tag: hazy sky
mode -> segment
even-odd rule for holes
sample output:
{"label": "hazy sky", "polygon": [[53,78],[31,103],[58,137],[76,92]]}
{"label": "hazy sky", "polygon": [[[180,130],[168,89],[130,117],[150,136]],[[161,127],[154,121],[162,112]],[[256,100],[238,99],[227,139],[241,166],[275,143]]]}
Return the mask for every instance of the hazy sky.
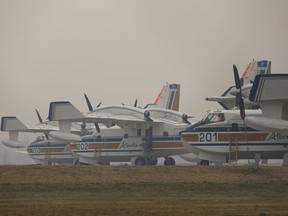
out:
{"label": "hazy sky", "polygon": [[[288,27],[288,0],[243,0],[239,1],[227,0],[186,0],[145,0],[140,1],[130,0],[83,0],[79,1],[65,0],[24,0],[0,0],[0,100],[0,116],[15,115],[28,125],[34,125],[38,122],[34,109],[36,108],[46,118],[50,101],[61,100],[69,100],[77,107],[83,111],[87,110],[83,95],[86,92],[95,107],[101,100],[103,104],[122,103],[133,105],[135,99],[138,98],[138,104],[143,106],[154,101],[162,85],[168,82],[181,83],[180,111],[201,118],[208,109],[220,108],[218,104],[204,101],[204,97],[221,94],[233,81],[232,64],[236,64],[241,73],[252,59],[267,59],[272,61],[272,72],[288,72]],[[6,137],[5,133],[0,133],[0,138]],[[2,152],[8,149],[1,145]]]}

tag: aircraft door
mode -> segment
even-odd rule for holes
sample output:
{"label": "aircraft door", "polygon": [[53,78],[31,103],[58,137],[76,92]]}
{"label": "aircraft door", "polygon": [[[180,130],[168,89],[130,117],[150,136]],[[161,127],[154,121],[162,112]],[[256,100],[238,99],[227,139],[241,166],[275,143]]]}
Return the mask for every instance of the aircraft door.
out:
{"label": "aircraft door", "polygon": [[102,163],[104,158],[108,154],[106,150],[106,134],[102,132],[100,133],[102,134],[97,134],[94,138],[94,159],[96,162],[97,163]]}
{"label": "aircraft door", "polygon": [[102,134],[101,132],[101,149],[106,151],[102,152],[101,151],[102,156],[108,157],[108,153],[107,149],[108,151],[107,147],[108,149],[107,142],[107,135],[104,131]]}
{"label": "aircraft door", "polygon": [[181,140],[181,136],[180,133],[185,129],[181,128],[174,128],[174,144],[178,144],[183,142]]}

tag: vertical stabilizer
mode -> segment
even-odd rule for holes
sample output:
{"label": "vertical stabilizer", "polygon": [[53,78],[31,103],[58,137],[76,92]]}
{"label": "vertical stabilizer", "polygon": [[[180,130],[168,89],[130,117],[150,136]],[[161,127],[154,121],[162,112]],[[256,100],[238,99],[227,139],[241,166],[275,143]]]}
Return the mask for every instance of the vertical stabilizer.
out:
{"label": "vertical stabilizer", "polygon": [[267,74],[271,74],[271,61],[266,60],[256,61],[253,60],[252,62],[248,64],[248,65],[243,73],[241,78],[243,79],[243,85],[249,84],[254,82],[255,76],[261,74],[259,75]]}
{"label": "vertical stabilizer", "polygon": [[176,111],[179,111],[180,92],[180,84],[168,84],[167,82],[167,84],[163,86],[154,103],[154,106],[162,108],[169,109]]}

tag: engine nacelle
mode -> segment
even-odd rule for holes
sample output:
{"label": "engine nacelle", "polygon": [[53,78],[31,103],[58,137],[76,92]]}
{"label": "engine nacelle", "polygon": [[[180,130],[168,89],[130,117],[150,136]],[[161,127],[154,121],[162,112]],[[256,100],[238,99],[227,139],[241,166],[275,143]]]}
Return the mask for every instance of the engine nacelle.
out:
{"label": "engine nacelle", "polygon": [[62,141],[73,142],[78,142],[82,140],[81,136],[79,136],[75,134],[65,132],[55,131],[51,131],[50,133],[49,131],[49,136],[53,138],[54,139]]}

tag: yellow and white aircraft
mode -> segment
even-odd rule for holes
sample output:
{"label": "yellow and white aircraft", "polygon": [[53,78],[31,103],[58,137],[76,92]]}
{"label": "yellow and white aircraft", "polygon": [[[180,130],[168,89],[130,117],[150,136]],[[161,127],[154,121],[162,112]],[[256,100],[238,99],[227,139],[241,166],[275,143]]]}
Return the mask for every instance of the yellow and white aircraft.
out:
{"label": "yellow and white aircraft", "polygon": [[[259,104],[248,100],[251,89],[256,75],[261,74],[271,74],[271,61],[266,60],[262,60],[258,61],[253,60],[248,64],[241,77],[241,94],[243,98],[244,102],[246,108],[259,108]],[[238,106],[236,97],[239,97],[239,87],[234,86],[230,86],[221,96],[214,96],[206,98],[207,101],[213,101],[217,102],[222,106],[224,110],[231,110],[235,109],[235,106]],[[202,158],[200,161],[192,152],[191,155],[187,154],[183,155],[178,155],[182,158],[190,162],[197,162],[202,165],[209,165],[209,160]],[[228,113],[232,114],[234,111],[229,111]],[[239,112],[235,112],[237,116]],[[215,111],[218,113],[220,111]],[[210,162],[213,162],[211,159]]]}
{"label": "yellow and white aircraft", "polygon": [[[77,158],[76,154],[72,154],[68,142],[76,141],[79,140],[79,136],[90,134],[92,134],[91,127],[86,127],[86,123],[78,124],[72,123],[72,130],[73,134],[61,133],[59,129],[58,121],[56,125],[54,121],[42,122],[42,118],[40,121],[42,123],[34,127],[27,127],[15,117],[2,117],[1,130],[9,132],[9,140],[3,141],[2,143],[7,146],[17,148],[25,146],[25,144],[18,141],[18,132],[44,132],[46,139],[42,136],[40,136],[32,143],[27,148],[28,154],[38,163],[70,163],[75,162]],[[161,90],[154,103],[146,105],[146,109],[152,109],[156,110],[160,107],[177,110],[179,109],[180,85],[176,84],[170,84],[166,83]],[[101,129],[101,134],[114,136],[116,131],[120,132],[122,137],[124,133],[120,130],[116,130],[116,127],[110,128],[108,133],[106,126]],[[92,105],[88,103],[89,109],[92,109]],[[99,130],[98,123],[96,129]],[[124,108],[127,106],[122,106],[120,107]],[[96,109],[104,109],[102,107]],[[59,135],[61,140],[59,142]],[[145,110],[139,109],[144,112]],[[70,127],[69,131],[71,131]],[[60,127],[61,129],[61,122]]]}
{"label": "yellow and white aircraft", "polygon": [[[16,148],[16,151],[22,153],[27,153],[36,163],[41,164],[50,164],[55,163],[60,164],[73,163],[77,159],[71,152],[68,145],[61,142],[57,143],[49,138],[48,133],[54,131],[59,131],[59,126],[57,121],[43,121],[37,110],[36,111],[40,122],[36,125],[31,127],[26,125],[20,121],[17,117],[13,116],[6,117],[2,117],[1,126],[1,131],[5,131],[9,132],[9,140],[3,140],[2,144],[10,148]],[[73,123],[71,126],[71,131],[73,134],[77,134],[76,139],[80,135],[92,133],[93,127],[83,127],[83,124]],[[34,141],[27,146],[27,142],[19,141],[19,133],[28,133],[28,138],[33,137],[29,140],[35,139]],[[38,134],[37,139],[30,133]],[[45,142],[45,144],[38,145],[39,142]],[[72,137],[69,138],[72,139]]]}
{"label": "yellow and white aircraft", "polygon": [[234,72],[236,85],[240,95],[238,98],[239,110],[232,110],[214,111],[210,112],[202,121],[195,124],[185,130],[181,135],[184,146],[190,151],[202,158],[222,162],[226,162],[230,160],[247,159],[254,159],[256,154],[261,155],[261,159],[283,159],[288,151],[288,112],[287,108],[288,94],[288,74],[260,74],[256,76],[251,91],[249,99],[253,102],[259,103],[262,110],[245,110],[241,89],[240,81],[237,77],[238,71],[234,65]]}
{"label": "yellow and white aircraft", "polygon": [[70,134],[71,122],[101,123],[105,125],[108,129],[101,129],[98,133],[96,130],[94,134],[79,137],[78,142],[70,142],[70,148],[73,154],[78,157],[80,163],[95,164],[97,163],[104,164],[111,162],[131,162],[136,165],[150,164],[156,166],[158,157],[165,157],[164,165],[175,165],[175,160],[168,156],[183,154],[189,152],[183,147],[179,133],[189,125],[188,116],[177,111],[160,108],[149,108],[143,109],[135,107],[112,105],[98,108],[86,114],[82,113],[69,102],[50,102],[49,120],[54,121],[59,121],[60,129],[61,132],[55,131],[49,135],[59,140],[63,140],[67,141]]}

